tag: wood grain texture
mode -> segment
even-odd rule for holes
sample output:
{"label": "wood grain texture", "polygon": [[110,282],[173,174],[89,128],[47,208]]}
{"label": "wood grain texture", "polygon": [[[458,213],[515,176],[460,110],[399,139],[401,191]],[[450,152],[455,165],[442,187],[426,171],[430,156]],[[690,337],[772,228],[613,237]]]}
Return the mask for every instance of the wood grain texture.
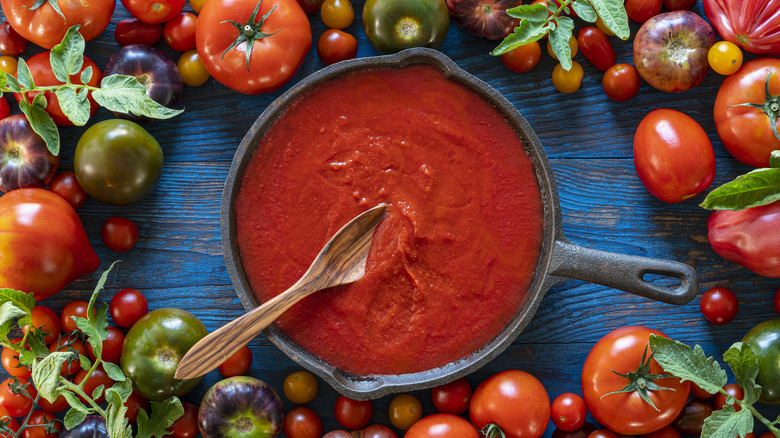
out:
{"label": "wood grain texture", "polygon": [[[702,345],[706,353],[718,357],[756,323],[777,316],[772,309],[772,297],[780,281],[756,275],[717,256],[707,243],[707,212],[697,206],[702,195],[680,204],[665,204],[649,195],[637,178],[632,161],[632,135],[641,118],[653,109],[663,107],[681,110],[699,122],[712,139],[719,167],[712,188],[750,169],[729,156],[715,133],[711,109],[722,77],[711,71],[701,85],[685,93],[673,94],[658,92],[644,82],[637,97],[625,103],[611,102],[601,90],[601,74],[579,54],[574,58],[584,66],[585,74],[581,89],[569,96],[554,91],[550,77],[554,62],[545,53],[539,65],[530,73],[514,74],[488,53],[497,43],[472,37],[453,24],[441,50],[463,68],[497,89],[516,106],[535,130],[550,158],[560,197],[564,234],[574,243],[595,249],[681,261],[694,267],[699,276],[701,292],[716,285],[730,287],[739,297],[740,312],[732,323],[715,327],[701,317],[697,299],[682,307],[660,303],[609,288],[574,280],[557,284],[548,291],[530,324],[500,357],[466,378],[475,386],[490,374],[513,367],[530,371],[545,384],[551,399],[563,392],[580,392],[579,374],[583,362],[593,344],[610,330],[628,324],[643,324],[660,330],[678,340]],[[102,270],[114,260],[122,260],[110,277],[101,302],[125,287],[134,287],[145,293],[152,308],[179,307],[194,313],[212,331],[244,313],[225,268],[219,226],[221,191],[237,146],[258,115],[284,90],[257,96],[239,95],[211,79],[199,88],[186,87],[182,105],[187,110],[175,119],[144,125],[163,147],[165,162],[162,178],[152,195],[135,205],[123,207],[108,206],[91,199],[78,211],[89,236],[102,261],[101,268],[43,303],[59,312],[68,301],[88,298]],[[269,382],[281,395],[284,376],[301,368],[261,335],[249,343],[255,359],[250,374]],[[138,223],[141,237],[136,248],[125,254],[108,250],[100,239],[100,225],[111,215],[122,215]],[[112,37],[117,21],[130,16],[119,1],[111,26],[98,38],[87,43],[87,53],[102,68],[118,46]],[[332,413],[337,393],[321,382],[319,396],[309,404],[321,417],[327,431],[339,428]],[[72,170],[74,145],[86,128],[62,128],[62,170]],[[356,22],[346,30],[357,37],[360,57],[378,54],[366,40],[360,17],[363,1],[356,0]],[[312,49],[291,85],[324,66]],[[185,399],[197,404],[209,386],[222,378],[213,371]],[[611,38],[619,62],[632,62],[631,43]],[[387,410],[392,396],[376,400],[373,421],[388,424]],[[426,415],[434,412],[429,391],[417,391]],[[310,16],[315,41],[325,29],[318,14]],[[113,117],[102,108],[88,124]],[[175,60],[179,57],[161,41],[157,46]],[[31,45],[23,56],[27,58],[42,49]],[[762,410],[776,416],[779,409],[763,406]],[[700,1],[693,9],[703,16]],[[282,396],[286,410],[294,407]],[[554,429],[551,424],[544,436],[549,437]],[[640,26],[632,22],[632,36]]]}

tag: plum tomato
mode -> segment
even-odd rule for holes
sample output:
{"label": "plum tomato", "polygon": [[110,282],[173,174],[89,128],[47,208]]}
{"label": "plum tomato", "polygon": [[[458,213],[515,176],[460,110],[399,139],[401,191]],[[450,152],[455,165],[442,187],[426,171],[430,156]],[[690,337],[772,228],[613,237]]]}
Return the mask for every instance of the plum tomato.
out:
{"label": "plum tomato", "polygon": [[16,58],[9,56],[0,56],[0,71],[10,74],[15,75],[17,74],[18,62]]}
{"label": "plum tomato", "polygon": [[625,0],[624,4],[628,17],[635,22],[642,23],[657,15],[661,12],[663,3],[662,0]]}
{"label": "plum tomato", "polygon": [[[577,38],[572,35],[569,39],[569,44],[570,58],[574,58],[578,52],[579,48],[579,43]],[[558,57],[553,50],[552,44],[548,38],[546,45],[547,52],[550,57],[558,62]]]}
{"label": "plum tomato", "polygon": [[9,377],[0,384],[0,405],[7,410],[11,417],[21,417],[27,415],[33,407],[33,400],[37,396],[37,392],[31,383],[24,378],[20,377]]}
{"label": "plum tomato", "polygon": [[[52,414],[41,410],[37,410],[32,412],[27,423],[28,427],[25,428],[22,433],[22,438],[58,438],[62,429],[62,423]],[[56,431],[47,434],[45,428],[46,423],[52,423],[53,427]]]}
{"label": "plum tomato", "polygon": [[[113,326],[108,326],[107,328],[108,334],[106,339],[102,341],[102,352],[101,359],[106,362],[110,362],[118,365],[120,362],[121,351],[125,336],[123,332],[118,328]],[[96,359],[91,343],[87,343],[87,351],[89,356],[92,360]]]}
{"label": "plum tomato", "polygon": [[4,96],[0,96],[0,120],[7,118],[10,114],[10,108],[8,102]]}
{"label": "plum tomato", "polygon": [[737,72],[741,66],[743,61],[743,55],[741,49],[734,43],[727,41],[719,41],[712,46],[708,53],[708,61],[711,68],[718,73],[722,75],[730,75]]}
{"label": "plum tomato", "polygon": [[182,401],[182,405],[184,409],[183,415],[177,419],[169,429],[173,438],[194,438],[199,434],[198,423],[198,406],[192,403],[186,401]]}
{"label": "plum tomato", "polygon": [[135,44],[155,45],[162,37],[163,33],[163,28],[161,24],[151,24],[145,23],[135,18],[126,18],[117,23],[114,33],[115,39],[120,46],[125,46]]}
{"label": "plum tomato", "polygon": [[[8,347],[4,347],[0,356],[1,358],[3,367],[8,374],[15,377],[30,378],[31,374],[30,369],[20,365],[19,358],[19,354],[13,349]],[[18,343],[23,339],[18,338],[11,341],[15,344]]]}
{"label": "plum tomato", "polygon": [[297,0],[298,4],[299,4],[306,14],[312,14],[320,10],[324,1],[325,0]]}
{"label": "plum tomato", "polygon": [[617,102],[623,102],[631,99],[638,94],[641,84],[641,79],[636,69],[633,65],[625,63],[619,63],[613,65],[607,69],[602,78],[602,86],[607,96],[611,99]]}
{"label": "plum tomato", "polygon": [[570,70],[565,70],[560,63],[555,66],[552,73],[552,81],[555,88],[560,92],[568,94],[573,93],[579,89],[584,73],[582,66],[576,61],[572,61],[572,66]]}
{"label": "plum tomato", "polygon": [[[33,326],[42,331],[48,333],[44,339],[45,344],[48,345],[55,341],[59,337],[61,329],[61,320],[54,310],[46,306],[40,305],[36,305],[31,312],[32,322],[32,326]],[[24,333],[26,333],[30,326],[25,324],[22,328]]]}
{"label": "plum tomato", "polygon": [[367,426],[373,414],[373,403],[369,400],[359,401],[343,396],[338,397],[335,403],[334,410],[335,418],[340,425],[348,429],[360,429]]}
{"label": "plum tomato", "polygon": [[58,169],[60,161],[59,156],[51,153],[42,137],[34,131],[26,116],[22,114],[18,114],[0,119],[0,191],[7,192],[20,188],[39,188],[46,187]]}
{"label": "plum tomato", "polygon": [[539,380],[529,373],[521,370],[506,370],[493,375],[485,380],[475,389],[470,403],[469,414],[471,422],[477,429],[481,430],[489,425],[495,425],[509,438],[538,438],[543,434],[550,420],[551,406],[547,391]]}
{"label": "plum tomato", "polygon": [[132,220],[119,216],[110,216],[103,224],[101,231],[101,236],[103,241],[108,248],[114,251],[121,252],[125,252],[130,250],[136,246],[139,236],[138,226]]}
{"label": "plum tomato", "polygon": [[181,12],[172,19],[165,23],[163,30],[163,37],[167,45],[172,49],[179,52],[185,52],[189,50],[195,49],[195,34],[197,18],[194,14],[186,12]]}
{"label": "plum tomato", "polygon": [[196,50],[189,50],[182,54],[177,62],[177,67],[179,70],[184,84],[189,86],[196,87],[204,84],[210,77],[210,76],[199,56]]}
{"label": "plum tomato", "polygon": [[586,438],[618,438],[618,436],[613,432],[607,429],[597,429],[589,434]]}
{"label": "plum tomato", "polygon": [[144,294],[136,289],[130,288],[126,288],[116,293],[112,298],[109,305],[109,312],[114,322],[119,326],[125,328],[129,328],[144,315],[148,313],[148,302]]}
{"label": "plum tomato", "polygon": [[541,57],[541,49],[540,45],[537,41],[533,41],[524,45],[520,46],[505,53],[500,56],[502,63],[509,69],[515,72],[522,73],[530,71],[538,64]]}
{"label": "plum tomato", "polygon": [[422,406],[418,398],[410,394],[400,394],[392,399],[389,406],[388,416],[392,425],[396,428],[402,430],[407,430],[422,417]]}
{"label": "plum tomato", "polygon": [[[103,386],[103,390],[98,397],[94,399],[98,404],[105,402],[105,390],[113,386],[114,382],[104,370],[102,366],[99,366],[87,377],[89,370],[83,369],[77,373],[73,380],[73,383],[78,385],[86,378],[86,382],[83,387],[84,393],[92,396],[94,392],[99,386]],[[83,398],[81,402],[86,402]]]}
{"label": "plum tomato", "polygon": [[762,386],[762,389],[759,401],[770,404],[780,404],[780,398],[780,353],[780,319],[772,319],[760,323],[749,330],[747,334],[743,337],[742,342],[750,346],[757,358],[759,371],[755,382]]}
{"label": "plum tomato", "polygon": [[[732,383],[723,386],[723,390],[732,398],[736,400],[744,400],[744,391],[738,384]],[[718,410],[722,410],[728,402],[727,396],[719,392],[715,394],[713,409]],[[736,412],[740,411],[743,407],[734,401],[733,406]]]}
{"label": "plum tomato", "polygon": [[691,117],[679,111],[671,109],[656,109],[647,114],[640,123],[636,130],[633,143],[634,162],[638,177],[647,190],[657,198],[668,203],[679,203],[697,195],[709,186],[714,179],[716,167],[713,146],[704,129]]}
{"label": "plum tomato", "polygon": [[132,16],[145,23],[152,24],[157,24],[166,22],[172,20],[184,7],[186,0],[122,0],[122,3]]}
{"label": "plum tomato", "polygon": [[317,44],[317,52],[318,56],[327,66],[341,61],[355,58],[357,54],[358,46],[356,38],[350,34],[337,29],[327,29],[319,38]]}
{"label": "plum tomato", "polygon": [[730,289],[723,287],[714,287],[707,290],[702,296],[700,302],[700,309],[705,318],[711,323],[715,325],[721,325],[729,323],[736,315],[738,311],[738,301],[736,296]]}
{"label": "plum tomato", "polygon": [[320,8],[320,12],[323,23],[328,27],[334,29],[343,29],[349,26],[353,23],[355,16],[354,8],[349,0],[324,0]]}
{"label": "plum tomato", "polygon": [[685,405],[677,417],[673,420],[671,424],[674,429],[681,434],[690,435],[697,435],[701,434],[705,419],[713,413],[713,407],[711,403],[707,401],[695,399],[690,399]]}
{"label": "plum tomato", "polygon": [[[74,300],[65,305],[60,315],[62,332],[67,334],[78,330],[75,321],[71,318],[76,317],[87,318],[88,302],[83,300]],[[96,313],[93,307],[93,315]]]}
{"label": "plum tomato", "polygon": [[291,410],[285,415],[283,429],[284,435],[288,438],[321,438],[323,430],[322,422],[318,415],[310,408],[303,406],[298,406]]}
{"label": "plum tomato", "polygon": [[553,423],[557,428],[567,432],[573,432],[579,429],[584,425],[587,418],[587,410],[584,400],[579,395],[572,393],[563,393],[554,399],[551,405],[551,418]]}
{"label": "plum tomato", "polygon": [[773,302],[773,306],[776,313],[780,316],[780,286],[776,291],[774,295]]}
{"label": "plum tomato", "polygon": [[66,171],[56,174],[49,183],[49,190],[55,193],[64,199],[75,209],[79,208],[88,200],[88,195],[79,184],[73,171]]}
{"label": "plum tomato", "polygon": [[230,357],[218,367],[219,372],[225,377],[230,377],[244,375],[249,371],[252,363],[252,352],[246,344]]}
{"label": "plum tomato", "polygon": [[436,409],[441,412],[459,415],[464,413],[468,408],[472,393],[472,388],[469,382],[464,378],[460,378],[449,383],[437,386],[433,388],[431,393],[432,401]]}
{"label": "plum tomato", "polygon": [[388,54],[412,47],[426,47],[437,49],[441,47],[446,37],[449,26],[450,16],[445,0],[409,0],[405,1],[385,0],[366,0],[362,14],[364,30],[372,46],[382,54]]}
{"label": "plum tomato", "polygon": [[521,4],[521,0],[446,0],[451,19],[457,24],[473,35],[491,40],[500,40],[509,35],[519,24],[519,19],[509,16],[505,11]]}
{"label": "plum tomato", "polygon": [[316,378],[312,373],[302,370],[290,374],[286,377],[283,383],[283,391],[287,399],[296,404],[304,404],[313,400],[318,392],[318,383]]}
{"label": "plum tomato", "polygon": [[180,397],[194,388],[201,379],[180,380],[174,378],[174,373],[181,359],[192,346],[209,333],[203,323],[194,315],[184,310],[176,308],[160,308],[148,313],[138,320],[126,334],[121,356],[121,367],[124,372],[133,382],[138,393],[145,398],[154,401],[160,401],[172,396]]}
{"label": "plum tomato", "polygon": [[[83,355],[87,355],[87,352],[83,342],[75,335],[61,336],[57,341],[49,345],[49,349],[52,353],[56,351],[63,352],[74,352]],[[77,373],[82,369],[78,358],[74,355],[62,364],[61,376],[71,376]]]}
{"label": "plum tomato", "polygon": [[7,21],[2,21],[0,24],[0,54],[8,56],[19,56],[25,51],[28,45],[28,41],[18,34],[10,25]]}
{"label": "plum tomato", "polygon": [[146,399],[139,395],[136,390],[133,390],[127,401],[123,404],[127,409],[125,415],[130,423],[135,423],[137,420],[139,408],[149,412],[150,406],[150,402]]}
{"label": "plum tomato", "polygon": [[438,413],[424,417],[415,423],[405,434],[403,438],[448,438],[452,437],[465,438],[478,438],[481,436],[474,426],[466,420],[456,415],[447,413]]}
{"label": "plum tomato", "polygon": [[584,57],[600,71],[604,72],[616,63],[616,56],[613,48],[606,35],[596,27],[592,26],[586,26],[579,31],[577,38],[578,46]]}

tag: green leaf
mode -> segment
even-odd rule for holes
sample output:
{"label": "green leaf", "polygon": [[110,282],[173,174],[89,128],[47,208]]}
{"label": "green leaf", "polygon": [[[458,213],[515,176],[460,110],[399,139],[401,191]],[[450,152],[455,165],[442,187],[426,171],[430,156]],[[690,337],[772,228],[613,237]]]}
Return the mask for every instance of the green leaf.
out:
{"label": "green leaf", "polygon": [[20,364],[30,367],[38,357],[35,354],[28,350],[23,350],[19,355],[19,360]]}
{"label": "green leaf", "polygon": [[75,126],[84,126],[88,121],[90,117],[90,104],[86,96],[76,92],[76,88],[66,87],[62,87],[57,89],[55,93],[58,99],[60,107],[62,111]]}
{"label": "green leaf", "polygon": [[70,406],[72,410],[76,410],[81,412],[87,414],[91,413],[90,409],[86,406],[76,394],[70,391],[66,390],[59,390],[60,394],[64,397]]}
{"label": "green leaf", "polygon": [[54,155],[58,155],[60,147],[60,138],[58,128],[49,114],[41,107],[33,105],[26,105],[21,101],[20,108],[27,118],[34,131],[43,138],[50,152]]}
{"label": "green leaf", "polygon": [[28,335],[27,342],[28,349],[38,358],[43,358],[49,355],[50,351],[45,343],[45,333],[35,327],[32,332]]}
{"label": "green leaf", "polygon": [[63,420],[64,426],[66,430],[70,430],[82,423],[87,417],[87,413],[76,409],[70,409],[66,414]]}
{"label": "green leaf", "polygon": [[577,15],[579,17],[585,21],[591,23],[596,22],[598,16],[595,10],[588,0],[576,0],[571,4],[572,8]]}
{"label": "green leaf", "polygon": [[574,25],[574,23],[572,19],[568,17],[559,17],[558,26],[553,30],[549,32],[548,38],[552,48],[563,68],[568,71],[572,68],[572,60],[571,49],[569,45],[569,41],[572,36]]}
{"label": "green leaf", "polygon": [[665,371],[683,380],[688,380],[694,382],[702,389],[711,394],[718,392],[727,382],[727,374],[712,357],[707,357],[700,346],[696,345],[694,349],[682,343],[660,336],[650,335],[650,347],[655,359]]}
{"label": "green leaf", "polygon": [[133,388],[131,380],[126,378],[123,380],[118,382],[114,385],[106,390],[106,396],[109,401],[111,396],[112,397],[111,393],[114,392],[118,394],[120,399],[122,403],[126,402],[132,394]]}
{"label": "green leaf", "polygon": [[38,93],[33,99],[32,105],[40,107],[45,109],[48,103],[47,99],[44,93]]}
{"label": "green leaf", "polygon": [[105,388],[105,386],[103,385],[98,385],[92,392],[91,396],[93,400],[95,400],[99,399],[101,395],[102,395]]}
{"label": "green leaf", "polygon": [[549,23],[545,24],[523,19],[515,29],[513,33],[507,36],[491,53],[492,55],[499,56],[518,47],[538,40],[546,35],[552,25]]}
{"label": "green leaf", "polygon": [[86,370],[91,369],[92,363],[90,359],[87,356],[80,354],[79,355],[78,357],[81,368]]}
{"label": "green leaf", "polygon": [[13,321],[28,314],[29,313],[19,308],[10,301],[5,301],[0,307],[0,324],[5,324],[9,322],[13,323]]}
{"label": "green leaf", "polygon": [[109,274],[118,261],[114,261],[101,275],[91,296],[88,304],[87,313],[88,318],[78,317],[72,317],[77,327],[87,336],[87,340],[92,347],[95,357],[102,357],[102,343],[108,336],[108,326],[107,317],[108,307],[104,302],[96,312],[95,307],[96,301],[106,282]]}
{"label": "green leaf", "polygon": [[56,78],[63,83],[71,83],[70,77],[80,71],[83,65],[83,56],[85,48],[85,41],[82,35],[78,31],[79,26],[75,25],[70,27],[64,36],[62,42],[51,49],[50,56],[50,61],[52,70]]}
{"label": "green leaf", "polygon": [[132,438],[132,430],[125,415],[127,409],[124,405],[125,397],[123,400],[123,392],[132,391],[132,388],[125,385],[122,391],[114,390],[110,388],[106,392],[106,399],[108,403],[107,411],[108,415],[106,421],[108,435],[113,438]]}
{"label": "green leaf", "polygon": [[171,427],[176,420],[183,415],[184,411],[183,407],[179,399],[174,396],[162,402],[151,402],[151,419],[144,410],[139,408],[137,421],[138,427],[138,433],[137,438],[149,438],[154,437],[161,438],[168,434],[167,429]]}
{"label": "green leaf", "polygon": [[77,328],[87,336],[87,340],[91,346],[96,357],[100,357],[102,354],[102,341],[100,333],[94,325],[89,322],[86,318],[73,316],[72,318],[76,324]]}
{"label": "green leaf", "polygon": [[771,152],[770,159],[770,167],[773,168],[780,168],[780,150],[776,150]]}
{"label": "green leaf", "polygon": [[[92,66],[89,66],[83,70],[81,74],[80,79],[80,81],[84,84],[88,84],[91,79],[92,79],[93,75],[93,71]],[[85,90],[86,92],[86,89],[82,89]]]}
{"label": "green leaf", "polygon": [[124,382],[127,378],[118,365],[108,362],[103,362],[102,365],[104,370],[108,376],[110,378],[116,382]]}
{"label": "green leaf", "polygon": [[544,23],[547,19],[549,15],[549,12],[546,6],[542,4],[530,4],[526,5],[522,5],[512,8],[506,10],[506,12],[510,17],[527,20],[533,23]]}
{"label": "green leaf", "polygon": [[706,209],[725,210],[740,210],[772,203],[780,199],[780,168],[764,168],[754,170],[744,175],[739,176],[732,181],[724,184],[710,192],[699,206]]}
{"label": "green leaf", "polygon": [[0,75],[0,90],[6,91],[4,89],[6,88],[8,84],[8,79],[7,81],[6,75],[8,75],[10,74],[6,72],[2,72]]}
{"label": "green leaf", "polygon": [[630,31],[627,14],[625,9],[623,0],[589,0],[600,18],[607,28],[612,31],[615,35],[624,40],[628,39],[630,35]]}
{"label": "green leaf", "polygon": [[723,354],[723,359],[730,367],[735,377],[736,382],[744,391],[743,401],[748,404],[752,404],[758,401],[761,393],[762,387],[755,382],[759,372],[757,357],[750,346],[741,342],[736,342]]}
{"label": "green leaf", "polygon": [[74,353],[68,352],[52,352],[41,361],[37,361],[32,364],[32,380],[40,396],[44,398],[53,404],[58,395],[57,388],[57,383],[63,364]]}
{"label": "green leaf", "polygon": [[23,58],[19,58],[18,61],[17,73],[17,77],[19,84],[23,87],[27,89],[34,89],[35,87],[34,79],[30,70]]}
{"label": "green leaf", "polygon": [[9,91],[16,93],[21,93],[21,86],[18,81],[16,77],[8,73],[5,73],[6,82],[6,86]]}
{"label": "green leaf", "polygon": [[97,103],[111,111],[123,113],[131,113],[136,115],[159,119],[166,119],[180,114],[183,110],[172,109],[161,105],[150,98],[146,93],[146,89],[135,77],[122,75],[110,75],[103,78],[101,82],[101,89],[93,91],[92,96]]}
{"label": "green leaf", "polygon": [[[7,288],[2,288],[0,291],[0,303],[4,303],[9,302],[21,310],[28,314],[32,312],[36,304],[35,298],[33,293],[26,293],[18,290]],[[30,323],[29,319],[26,323]]]}
{"label": "green leaf", "polygon": [[749,410],[743,409],[736,413],[731,405],[723,410],[719,410],[714,412],[704,420],[704,424],[700,438],[734,438],[739,436],[743,437],[752,432],[754,423],[752,414]]}

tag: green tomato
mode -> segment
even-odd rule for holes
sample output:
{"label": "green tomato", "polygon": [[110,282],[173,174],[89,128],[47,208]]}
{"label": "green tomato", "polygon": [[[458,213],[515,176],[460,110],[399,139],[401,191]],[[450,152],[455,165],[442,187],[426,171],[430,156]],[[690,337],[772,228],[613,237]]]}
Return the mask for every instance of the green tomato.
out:
{"label": "green tomato", "polygon": [[756,355],[758,361],[759,371],[756,381],[762,386],[762,390],[760,398],[761,402],[772,404],[780,404],[780,319],[775,319],[762,322],[751,329],[741,341],[750,346]]}
{"label": "green tomato", "polygon": [[371,44],[380,52],[384,54],[394,53],[407,48],[418,47],[440,48],[446,37],[449,25],[449,13],[445,0],[367,0],[363,9],[363,23],[365,32]]}
{"label": "green tomato", "polygon": [[74,158],[74,169],[77,180],[87,194],[104,203],[115,205],[128,205],[140,201],[152,192],[160,178],[163,166],[163,152],[157,140],[137,123],[121,119],[113,119],[100,122],[87,129],[78,141]]}
{"label": "green tomato", "polygon": [[175,308],[161,308],[146,314],[133,325],[126,335],[121,354],[121,367],[124,372],[133,382],[140,395],[150,400],[160,401],[172,396],[180,397],[194,388],[201,378],[186,380],[175,379],[174,374],[180,361],[190,348],[207,334],[207,329],[199,319],[187,311]]}

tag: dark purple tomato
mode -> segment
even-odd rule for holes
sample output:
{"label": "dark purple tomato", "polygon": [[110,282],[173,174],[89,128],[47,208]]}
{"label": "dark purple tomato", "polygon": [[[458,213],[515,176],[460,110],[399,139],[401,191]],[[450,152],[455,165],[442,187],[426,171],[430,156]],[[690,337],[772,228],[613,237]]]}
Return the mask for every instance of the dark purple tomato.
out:
{"label": "dark purple tomato", "polygon": [[163,28],[161,24],[151,24],[145,23],[135,18],[127,18],[118,22],[114,33],[117,43],[121,46],[136,44],[154,45],[161,39],[163,32]]}
{"label": "dark purple tomato", "polygon": [[34,131],[25,116],[20,114],[3,118],[0,123],[0,191],[5,192],[20,188],[41,188],[47,186],[56,172],[60,159],[49,151],[43,138]]}
{"label": "dark purple tomato", "polygon": [[312,14],[316,12],[320,11],[321,7],[325,0],[297,0],[299,4],[302,8],[306,14]]}
{"label": "dark purple tomato", "polygon": [[686,404],[676,419],[671,422],[673,428],[682,434],[693,435],[701,434],[703,426],[704,420],[711,415],[713,411],[713,407],[710,402],[696,399],[690,399]]}
{"label": "dark purple tomato", "polygon": [[500,40],[509,35],[519,24],[519,19],[509,16],[505,10],[521,5],[521,0],[445,0],[452,20],[473,35],[491,40]]}
{"label": "dark purple tomato", "polygon": [[107,432],[107,430],[105,418],[99,415],[89,415],[83,422],[69,430],[65,430],[60,436],[60,438],[110,438]]}
{"label": "dark purple tomato", "polygon": [[217,382],[207,391],[201,402],[198,415],[198,422],[200,431],[203,438],[214,438],[228,436],[239,438],[255,438],[274,437],[282,431],[284,416],[281,401],[276,392],[267,384],[259,379],[247,376],[236,376]]}

